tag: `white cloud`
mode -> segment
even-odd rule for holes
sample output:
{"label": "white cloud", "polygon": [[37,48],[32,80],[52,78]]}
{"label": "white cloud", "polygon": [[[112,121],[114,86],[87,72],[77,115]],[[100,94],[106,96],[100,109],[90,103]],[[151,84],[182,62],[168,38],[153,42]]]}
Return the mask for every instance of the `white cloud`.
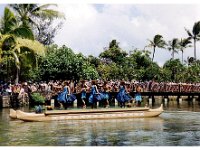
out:
{"label": "white cloud", "polygon": [[[76,52],[81,52],[85,55],[91,54],[97,56],[102,52],[104,47],[108,46],[109,42],[113,39],[115,39],[119,42],[121,47],[127,51],[131,50],[133,46],[136,48],[144,48],[148,43],[147,39],[152,39],[154,35],[159,34],[163,35],[164,39],[167,41],[173,38],[182,38],[187,36],[184,27],[192,29],[193,23],[200,20],[200,5],[185,5],[177,4],[179,5],[171,4],[166,5],[150,4],[139,4],[141,5],[127,4],[123,5],[117,4],[107,4],[102,6],[87,4],[59,4],[59,10],[63,11],[66,16],[66,20],[64,26],[56,37],[55,41],[60,45],[64,44],[72,48]],[[155,60],[160,64],[162,64],[172,56],[167,50],[160,49],[156,49]],[[189,48],[191,49],[185,51],[185,59],[188,55],[193,56],[193,48]],[[197,54],[197,57],[200,58],[200,50]],[[181,58],[181,53],[180,53],[178,58]],[[197,51],[199,47],[197,42]],[[178,55],[174,56],[178,57]]]}
{"label": "white cloud", "polygon": [[[91,4],[91,2],[87,3],[65,3],[59,2],[59,10],[65,13],[66,17],[66,20],[63,27],[59,32],[55,39],[56,43],[60,45],[64,44],[72,48],[76,52],[81,52],[85,55],[91,54],[97,56],[102,52],[104,47],[108,46],[109,42],[113,39],[117,39],[118,42],[120,42],[120,47],[128,51],[134,48],[144,48],[148,43],[147,39],[152,39],[154,35],[159,34],[163,35],[164,39],[167,41],[173,38],[181,38],[188,37],[183,27],[185,27],[191,30],[194,23],[195,22],[200,20],[200,3],[190,4],[146,4],[124,4],[123,0],[120,2],[124,5],[112,3],[110,5],[109,3],[98,5]],[[161,49],[156,49],[155,60],[160,64],[162,64],[172,56],[167,50]],[[184,59],[185,59],[189,56],[193,56],[193,47],[185,50]],[[200,43],[197,41],[197,56],[200,60]],[[6,5],[1,4],[0,15],[4,14],[3,13],[3,9]],[[176,58],[181,58],[181,53],[175,55]]]}

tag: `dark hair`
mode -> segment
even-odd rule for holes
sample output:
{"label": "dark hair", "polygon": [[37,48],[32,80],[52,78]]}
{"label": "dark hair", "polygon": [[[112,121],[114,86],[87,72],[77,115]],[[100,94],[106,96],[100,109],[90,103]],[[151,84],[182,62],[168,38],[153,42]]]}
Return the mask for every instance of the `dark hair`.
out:
{"label": "dark hair", "polygon": [[91,84],[92,82],[92,85],[96,85],[96,80],[92,80]]}
{"label": "dark hair", "polygon": [[126,82],[122,81],[121,80],[120,85],[124,86],[126,84],[124,83]]}
{"label": "dark hair", "polygon": [[64,84],[64,85],[69,86],[69,81],[65,81]]}
{"label": "dark hair", "polygon": [[87,81],[84,80],[79,81],[83,84]]}
{"label": "dark hair", "polygon": [[104,85],[106,85],[108,82],[109,81],[104,81]]}

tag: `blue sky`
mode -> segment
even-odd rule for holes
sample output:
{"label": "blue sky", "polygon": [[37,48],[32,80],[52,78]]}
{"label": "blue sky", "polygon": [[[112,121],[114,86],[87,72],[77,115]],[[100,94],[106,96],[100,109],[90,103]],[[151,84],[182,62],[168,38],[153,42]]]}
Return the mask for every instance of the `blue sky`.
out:
{"label": "blue sky", "polygon": [[[98,56],[103,50],[103,48],[108,46],[111,40],[116,39],[120,43],[119,46],[128,52],[129,51],[135,49],[135,48],[142,49],[148,44],[148,39],[152,39],[156,34],[161,34],[167,42],[173,38],[184,38],[188,36],[183,28],[187,28],[191,30],[194,23],[200,20],[200,5],[198,4],[126,4],[106,4],[76,3],[64,3],[58,5],[57,9],[62,12],[66,15],[66,19],[61,30],[60,30],[55,38],[55,42],[60,46],[64,44],[69,47],[73,49],[76,53],[81,52],[85,55],[90,55]],[[155,60],[161,65],[167,60],[171,58],[171,53],[165,49],[156,49]],[[188,56],[193,56],[193,48],[187,48],[184,53],[184,59],[187,59]],[[175,54],[175,58],[181,58],[181,53]],[[0,4],[0,14],[2,14],[3,10],[2,4]],[[200,50],[197,53],[197,58],[200,59]],[[200,43],[197,43],[197,49],[200,49]],[[152,52],[152,48],[148,49]]]}

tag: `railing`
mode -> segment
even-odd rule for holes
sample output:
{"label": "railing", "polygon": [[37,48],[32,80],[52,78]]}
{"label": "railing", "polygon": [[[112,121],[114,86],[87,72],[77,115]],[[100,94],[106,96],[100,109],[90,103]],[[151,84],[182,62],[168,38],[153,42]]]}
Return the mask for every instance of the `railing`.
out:
{"label": "railing", "polygon": [[136,86],[134,87],[141,86],[144,92],[184,92],[188,93],[193,92],[200,92],[200,84],[192,84],[176,83],[139,83],[134,85]]}

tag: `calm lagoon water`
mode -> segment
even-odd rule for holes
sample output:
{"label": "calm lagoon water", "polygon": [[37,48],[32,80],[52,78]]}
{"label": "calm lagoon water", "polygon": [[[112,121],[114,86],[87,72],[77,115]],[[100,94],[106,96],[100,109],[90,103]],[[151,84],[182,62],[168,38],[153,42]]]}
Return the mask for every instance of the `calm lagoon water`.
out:
{"label": "calm lagoon water", "polygon": [[200,106],[198,103],[193,105],[186,102],[184,102],[180,105],[172,103],[165,106],[165,112],[158,117],[154,118],[124,119],[96,120],[63,121],[41,122],[25,122],[17,120],[11,120],[9,117],[9,109],[0,109],[0,146],[200,146]]}

